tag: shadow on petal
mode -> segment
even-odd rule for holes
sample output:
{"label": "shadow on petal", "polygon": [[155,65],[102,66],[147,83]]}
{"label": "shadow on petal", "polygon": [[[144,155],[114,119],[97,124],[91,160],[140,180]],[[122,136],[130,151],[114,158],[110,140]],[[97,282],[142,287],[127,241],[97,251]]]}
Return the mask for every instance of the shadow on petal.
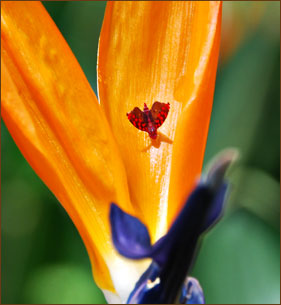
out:
{"label": "shadow on petal", "polygon": [[173,140],[172,140],[168,137],[160,132],[158,132],[158,136],[155,140],[151,140],[151,143],[141,151],[143,152],[147,152],[152,146],[158,149],[160,148],[162,142],[170,144],[173,144]]}

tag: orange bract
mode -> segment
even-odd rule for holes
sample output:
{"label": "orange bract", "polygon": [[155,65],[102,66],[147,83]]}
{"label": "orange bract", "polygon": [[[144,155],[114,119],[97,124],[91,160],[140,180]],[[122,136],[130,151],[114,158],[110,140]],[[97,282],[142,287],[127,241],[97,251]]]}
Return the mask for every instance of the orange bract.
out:
{"label": "orange bract", "polygon": [[[217,63],[220,31],[221,3],[217,2],[168,1],[160,2],[146,2],[108,2],[100,39],[98,62],[99,97],[120,148],[127,171],[131,200],[142,211],[142,220],[148,225],[154,241],[164,233],[186,198],[201,170],[211,110]],[[152,145],[148,136],[135,130],[122,115],[137,106],[141,108],[145,101],[150,108],[154,101],[165,103],[170,102],[170,112],[165,123],[159,130],[162,134]]]}
{"label": "orange bract", "polygon": [[[71,51],[40,2],[10,1],[1,3],[1,88],[2,114],[6,125],[22,153],[36,172],[56,196],[71,217],[83,239],[91,259],[95,279],[101,288],[117,293],[124,301],[147,264],[131,262],[120,257],[114,249],[111,240],[108,216],[110,202],[115,202],[124,210],[141,218],[148,227],[154,241],[164,234],[189,193],[201,169],[211,110],[218,54],[221,10],[221,2],[193,2],[189,1],[153,2],[108,2],[100,39],[98,65],[100,104]],[[145,102],[150,108],[154,101],[171,104],[169,116],[159,130],[158,139],[151,141],[147,134],[137,130],[130,123],[125,114],[137,106],[142,108]]]}
{"label": "orange bract", "polygon": [[[114,201],[118,202],[126,208],[130,207],[125,172],[107,122],[94,94],[74,56],[53,22],[40,2],[3,2],[1,13],[1,72],[2,112],[3,118],[13,138],[32,167],[57,197],[69,214],[76,225],[92,258],[96,257],[96,262],[103,261],[104,257],[112,252],[111,240],[108,220],[109,202]],[[113,289],[105,263],[94,263],[98,284],[109,289]]]}

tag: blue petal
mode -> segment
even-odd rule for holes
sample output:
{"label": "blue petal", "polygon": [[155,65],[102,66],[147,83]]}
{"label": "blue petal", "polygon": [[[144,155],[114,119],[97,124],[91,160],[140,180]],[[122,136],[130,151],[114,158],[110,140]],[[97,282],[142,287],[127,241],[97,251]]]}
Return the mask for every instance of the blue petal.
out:
{"label": "blue petal", "polygon": [[204,224],[202,228],[202,232],[206,230],[216,223],[222,214],[224,204],[228,187],[227,183],[224,183],[220,188],[215,196],[211,205],[206,219]]}
{"label": "blue petal", "polygon": [[157,263],[152,262],[149,267],[144,273],[141,277],[136,284],[134,289],[131,293],[127,301],[127,304],[148,304],[146,303],[156,304],[161,301],[161,283],[159,275],[160,275],[160,269]]}
{"label": "blue petal", "polygon": [[223,205],[225,200],[227,189],[227,184],[224,180],[225,173],[232,161],[236,158],[237,152],[233,150],[228,150],[223,153],[213,162],[206,179],[200,182],[188,198],[182,210],[174,222],[166,235],[156,242],[156,243],[153,247],[152,257],[160,266],[166,263],[168,256],[179,246],[176,244],[182,244],[187,243],[186,246],[181,245],[181,252],[183,248],[189,249],[189,252],[194,252],[195,248],[192,242],[194,238],[198,239],[200,234],[211,226],[219,217],[222,213]]}
{"label": "blue petal", "polygon": [[204,294],[202,289],[199,283],[195,278],[191,277],[187,277],[185,282],[183,286],[180,298],[180,304],[205,304]]}
{"label": "blue petal", "polygon": [[214,196],[214,195],[207,185],[199,184],[190,195],[183,208],[166,235],[164,236],[154,244],[152,255],[153,259],[161,266],[165,264],[170,256],[174,256],[176,251],[182,252],[182,259],[183,259],[190,264],[194,253],[196,244],[199,237],[202,232],[210,210]]}
{"label": "blue petal", "polygon": [[[227,190],[227,185],[224,179],[225,172],[231,163],[235,156],[234,151],[228,151],[220,156],[213,164],[205,179],[202,180],[193,191],[187,200],[182,210],[170,228],[167,234],[160,239],[152,247],[147,228],[136,218],[124,212],[113,203],[111,207],[110,217],[112,229],[113,242],[119,253],[129,258],[138,258],[151,257],[153,260],[150,266],[137,283],[128,300],[128,303],[137,303],[141,304],[154,303],[174,303],[177,298],[184,281],[191,268],[196,251],[198,248],[198,242],[201,234],[217,220],[221,214]],[[182,290],[181,302],[187,304],[204,304],[204,299],[203,291],[197,280],[188,277]]]}
{"label": "blue petal", "polygon": [[202,230],[215,194],[210,189],[208,186],[203,184],[204,185],[198,185],[189,197],[184,207],[167,234],[154,245],[151,255],[153,259],[159,266],[159,277],[160,281],[159,285],[152,290],[147,290],[146,295],[144,295],[144,290],[141,290],[143,295],[142,300],[147,300],[147,303],[154,303],[154,294],[158,293],[158,303],[173,303],[175,300],[188,272],[189,272],[198,246],[198,240],[202,232]]}
{"label": "blue petal", "polygon": [[147,229],[145,225],[139,220],[137,218],[130,215],[121,210],[116,204],[112,203],[110,211],[110,218],[113,242],[115,247],[120,254],[128,258],[137,259],[146,257],[151,255],[152,248],[149,234]]}
{"label": "blue petal", "polygon": [[225,181],[225,173],[231,164],[238,156],[238,151],[235,149],[227,149],[221,153],[213,160],[212,160],[210,168],[208,172],[206,180],[204,183],[206,185],[212,190],[215,196],[209,210],[208,215],[203,228],[203,231],[207,229],[211,226],[218,220],[222,213],[224,203],[228,187],[228,185]]}

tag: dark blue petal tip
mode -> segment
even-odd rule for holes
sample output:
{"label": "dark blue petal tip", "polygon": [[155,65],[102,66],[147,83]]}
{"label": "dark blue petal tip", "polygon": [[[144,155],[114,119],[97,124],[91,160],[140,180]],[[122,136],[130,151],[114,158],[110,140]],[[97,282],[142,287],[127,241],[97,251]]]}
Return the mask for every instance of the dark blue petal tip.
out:
{"label": "dark blue petal tip", "polygon": [[113,242],[115,247],[120,254],[128,258],[135,259],[143,258],[149,256],[152,248],[148,231],[146,227],[141,221],[134,217],[121,210],[116,204],[112,203],[110,210],[110,218]]}

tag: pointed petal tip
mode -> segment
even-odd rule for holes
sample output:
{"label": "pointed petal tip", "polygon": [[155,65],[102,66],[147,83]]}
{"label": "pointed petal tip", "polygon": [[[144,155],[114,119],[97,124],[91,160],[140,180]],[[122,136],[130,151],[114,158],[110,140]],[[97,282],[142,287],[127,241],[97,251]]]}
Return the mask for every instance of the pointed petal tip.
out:
{"label": "pointed petal tip", "polygon": [[222,182],[226,173],[230,166],[238,160],[240,155],[239,150],[235,148],[229,148],[224,150],[214,157],[209,163],[207,167],[207,171],[206,182],[214,189],[218,189],[222,184]]}

